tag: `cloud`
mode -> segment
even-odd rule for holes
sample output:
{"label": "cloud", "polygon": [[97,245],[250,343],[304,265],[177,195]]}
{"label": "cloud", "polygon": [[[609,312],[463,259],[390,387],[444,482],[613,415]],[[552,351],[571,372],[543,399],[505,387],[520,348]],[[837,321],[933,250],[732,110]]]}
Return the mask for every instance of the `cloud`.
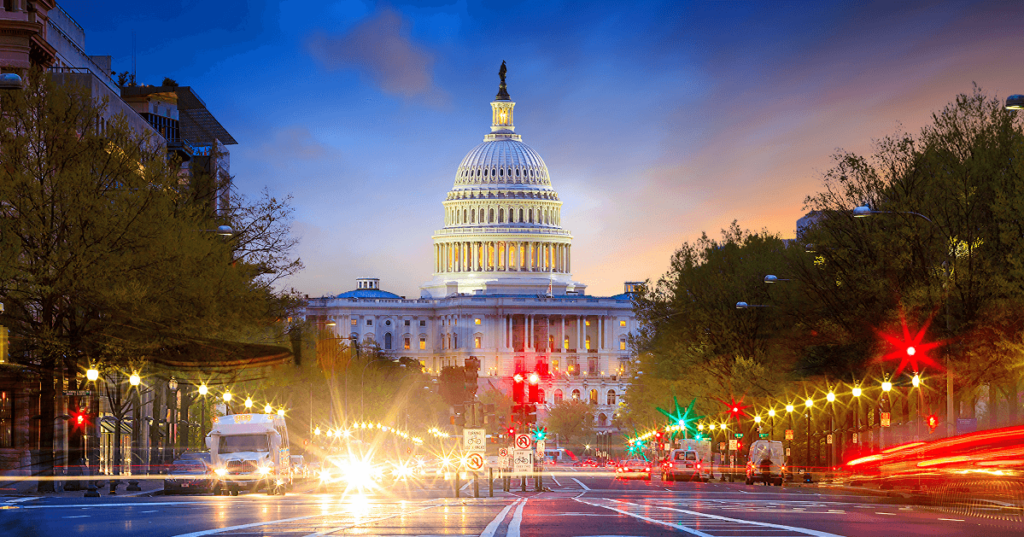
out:
{"label": "cloud", "polygon": [[385,92],[409,97],[422,95],[435,98],[440,94],[434,85],[432,72],[434,57],[430,52],[412,42],[408,35],[408,25],[400,13],[386,7],[352,29],[348,34],[338,37],[329,36],[322,33],[314,34],[307,42],[307,48],[311,55],[327,69],[356,69],[368,76]]}

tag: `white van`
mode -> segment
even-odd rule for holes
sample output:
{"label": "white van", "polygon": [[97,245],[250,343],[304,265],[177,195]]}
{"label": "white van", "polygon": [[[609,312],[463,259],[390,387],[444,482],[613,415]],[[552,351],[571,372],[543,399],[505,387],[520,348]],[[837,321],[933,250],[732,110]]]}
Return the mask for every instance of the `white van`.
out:
{"label": "white van", "polygon": [[264,486],[269,494],[284,494],[285,488],[292,485],[292,474],[287,430],[284,418],[275,414],[236,414],[213,418],[213,428],[205,440],[210,451],[216,480],[213,486],[214,493],[227,492],[235,496],[240,489],[256,490]]}
{"label": "white van", "polygon": [[746,472],[746,484],[750,485],[759,480],[766,485],[773,484],[777,486],[782,486],[785,469],[785,459],[783,443],[779,441],[767,440],[758,440],[751,443]]}

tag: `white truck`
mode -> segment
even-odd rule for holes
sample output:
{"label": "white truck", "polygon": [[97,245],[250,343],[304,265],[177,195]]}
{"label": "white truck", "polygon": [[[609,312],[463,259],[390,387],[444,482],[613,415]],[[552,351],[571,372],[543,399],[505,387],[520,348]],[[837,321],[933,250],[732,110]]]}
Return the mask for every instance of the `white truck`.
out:
{"label": "white truck", "polygon": [[214,474],[213,494],[228,493],[236,496],[240,490],[245,489],[254,491],[265,487],[268,494],[283,494],[292,483],[292,477],[287,428],[283,417],[273,414],[233,414],[214,418],[212,428],[205,441],[210,450]]}

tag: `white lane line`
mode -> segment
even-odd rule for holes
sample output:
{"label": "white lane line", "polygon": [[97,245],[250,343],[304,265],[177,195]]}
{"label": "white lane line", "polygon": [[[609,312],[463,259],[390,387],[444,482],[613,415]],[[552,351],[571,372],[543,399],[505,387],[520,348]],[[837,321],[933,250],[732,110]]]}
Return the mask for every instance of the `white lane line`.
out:
{"label": "white lane line", "polygon": [[938,520],[945,521],[951,521],[960,522],[964,522],[964,520],[960,519],[941,518],[938,518]]}
{"label": "white lane line", "polygon": [[714,537],[710,535],[699,531],[699,530],[688,528],[679,524],[667,522],[648,517],[627,511],[618,509],[610,506],[605,505],[595,504],[577,499],[574,500],[595,507],[607,509],[616,512],[653,523],[668,526],[672,528],[677,529],[698,537]]}
{"label": "white lane line", "polygon": [[493,537],[496,532],[512,507],[516,505],[523,500],[519,499],[505,506],[498,514],[488,525],[480,535],[480,537]]}
{"label": "white lane line", "polygon": [[876,512],[875,514],[881,515],[896,516],[896,513],[884,512]]}
{"label": "white lane line", "polygon": [[527,498],[524,498],[516,508],[512,519],[507,530],[506,537],[520,537],[520,532],[523,515],[523,511],[528,500]]}
{"label": "white lane line", "polygon": [[562,486],[560,482],[557,479],[554,474],[551,474],[551,477],[558,486],[560,487]]}
{"label": "white lane line", "polygon": [[[817,537],[842,537],[835,534],[816,530],[791,526],[763,522],[732,518],[689,510],[658,506],[661,509],[689,514],[695,516],[736,523],[741,524],[751,525],[768,528],[775,528],[800,533]],[[629,503],[625,502],[618,501],[621,503]],[[632,505],[640,505],[638,504],[629,504]]]}
{"label": "white lane line", "polygon": [[379,517],[374,519],[362,520],[356,523],[306,535],[305,537],[320,537],[333,534],[342,531],[354,528],[363,525],[370,524],[397,517],[439,507],[442,504],[438,504],[432,505],[410,511],[403,510],[387,516]]}
{"label": "white lane line", "polygon": [[575,478],[572,478],[576,483],[580,485],[581,488],[585,491],[590,491],[591,489],[584,484],[579,480]]}
{"label": "white lane line", "polygon": [[69,516],[61,517],[64,519],[70,519],[87,518],[92,516],[90,515],[77,515],[73,516]]}
{"label": "white lane line", "polygon": [[155,513],[159,511],[157,510],[149,510],[147,511],[141,511],[140,514],[142,514]]}
{"label": "white lane line", "polygon": [[26,497],[24,498],[17,498],[8,500],[7,499],[5,503],[18,503],[33,500],[41,498],[39,497]]}

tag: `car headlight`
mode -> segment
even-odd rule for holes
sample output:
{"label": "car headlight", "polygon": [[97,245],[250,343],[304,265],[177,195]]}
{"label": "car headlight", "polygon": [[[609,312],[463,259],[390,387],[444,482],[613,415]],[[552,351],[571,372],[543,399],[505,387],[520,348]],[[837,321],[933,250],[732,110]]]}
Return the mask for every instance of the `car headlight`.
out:
{"label": "car headlight", "polygon": [[262,476],[264,476],[271,472],[272,468],[264,466],[262,466],[257,469],[257,473]]}
{"label": "car headlight", "polygon": [[321,470],[319,473],[319,477],[321,481],[325,481],[326,482],[331,481],[332,477],[330,471],[328,470]]}
{"label": "car headlight", "polygon": [[215,474],[222,477],[227,475],[229,471],[225,468],[216,468],[214,471]]}

